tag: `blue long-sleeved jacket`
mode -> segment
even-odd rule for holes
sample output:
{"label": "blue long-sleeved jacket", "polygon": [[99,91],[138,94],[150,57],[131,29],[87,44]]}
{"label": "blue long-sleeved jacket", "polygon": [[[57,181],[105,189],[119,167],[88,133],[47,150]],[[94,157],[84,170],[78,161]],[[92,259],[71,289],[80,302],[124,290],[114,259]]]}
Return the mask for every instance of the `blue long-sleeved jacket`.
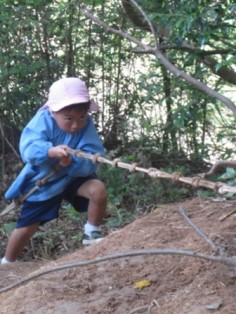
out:
{"label": "blue long-sleeved jacket", "polygon": [[[39,110],[36,114],[23,130],[20,141],[20,153],[25,166],[14,181],[5,194],[5,199],[13,199],[17,198],[31,190],[35,185],[36,181],[43,178],[52,171],[52,166],[58,163],[57,159],[48,158],[48,149],[55,146],[64,144],[73,149],[79,149],[85,152],[93,154],[104,154],[104,149],[101,141],[98,135],[91,116],[88,117],[86,125],[75,134],[68,133],[60,129],[51,113],[46,109]],[[57,174],[50,179],[47,184],[27,198],[28,201],[41,201],[49,199],[61,193],[68,184],[77,177],[85,177],[95,172],[97,167],[91,160],[83,158],[79,158],[72,156],[73,161],[71,165],[67,167],[61,167]]]}

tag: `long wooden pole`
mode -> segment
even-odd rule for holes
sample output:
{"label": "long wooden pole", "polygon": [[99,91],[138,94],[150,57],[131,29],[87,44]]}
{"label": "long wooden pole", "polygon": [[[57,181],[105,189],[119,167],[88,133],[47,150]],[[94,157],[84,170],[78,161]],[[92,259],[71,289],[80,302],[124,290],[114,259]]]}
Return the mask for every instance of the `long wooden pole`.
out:
{"label": "long wooden pole", "polygon": [[[135,172],[136,171],[145,173],[153,178],[168,179],[173,181],[177,183],[182,183],[190,185],[196,188],[200,187],[210,189],[215,191],[221,194],[229,193],[236,194],[236,187],[229,186],[221,182],[214,182],[208,181],[204,179],[200,176],[190,177],[184,177],[179,173],[175,172],[171,174],[154,168],[148,168],[148,169],[137,166],[137,163],[130,164],[123,162],[119,159],[110,160],[105,158],[98,154],[92,155],[94,154],[86,153],[80,150],[71,149],[67,149],[67,152],[79,158],[84,158],[92,160],[95,163],[100,163],[107,164],[113,167],[117,167],[128,170],[131,172]],[[9,204],[0,214],[2,216],[8,213],[12,210],[20,206],[23,200],[27,198],[40,188],[41,186],[46,184],[49,178],[51,178],[57,171],[56,169],[51,172],[45,177],[39,181],[37,181],[35,187],[30,190],[27,194],[23,195],[20,199]]]}
{"label": "long wooden pole", "polygon": [[68,152],[80,158],[86,158],[91,160],[95,163],[102,163],[107,164],[111,166],[126,169],[132,172],[136,171],[145,173],[153,178],[168,179],[173,181],[182,183],[190,185],[196,188],[200,187],[210,189],[215,191],[220,194],[224,194],[229,192],[235,194],[236,192],[236,188],[228,185],[222,182],[214,182],[208,181],[204,179],[200,176],[190,177],[185,177],[180,175],[182,174],[175,172],[171,174],[154,168],[148,168],[148,169],[137,166],[137,163],[130,164],[123,162],[119,159],[109,160],[99,155],[98,154],[94,155],[78,150],[69,149]]}

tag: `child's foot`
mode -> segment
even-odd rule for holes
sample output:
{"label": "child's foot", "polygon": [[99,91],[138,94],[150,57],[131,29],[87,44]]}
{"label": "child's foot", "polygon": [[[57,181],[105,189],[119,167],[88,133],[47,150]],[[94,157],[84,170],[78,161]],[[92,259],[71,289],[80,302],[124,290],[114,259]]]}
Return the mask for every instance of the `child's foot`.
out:
{"label": "child's foot", "polygon": [[1,259],[1,264],[7,264],[12,263],[8,261],[5,256]]}
{"label": "child's foot", "polygon": [[91,234],[91,236],[88,236],[88,235],[84,233],[83,236],[82,244],[85,245],[90,245],[92,244],[101,242],[104,238],[102,235],[101,231],[92,231]]}

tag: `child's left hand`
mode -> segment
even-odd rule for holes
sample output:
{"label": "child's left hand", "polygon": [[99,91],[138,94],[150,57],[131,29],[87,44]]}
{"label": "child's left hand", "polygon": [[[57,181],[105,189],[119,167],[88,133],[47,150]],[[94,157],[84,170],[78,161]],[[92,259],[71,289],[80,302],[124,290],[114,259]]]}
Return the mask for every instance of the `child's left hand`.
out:
{"label": "child's left hand", "polygon": [[67,167],[67,166],[71,165],[72,161],[72,159],[70,155],[66,156],[60,157],[59,161],[59,165],[63,167]]}
{"label": "child's left hand", "polygon": [[48,150],[48,154],[49,158],[58,158],[59,160],[59,165],[63,167],[67,167],[67,166],[71,165],[72,161],[72,157],[71,156],[67,151],[69,148],[68,146],[64,145],[57,145],[59,146],[52,147]]}

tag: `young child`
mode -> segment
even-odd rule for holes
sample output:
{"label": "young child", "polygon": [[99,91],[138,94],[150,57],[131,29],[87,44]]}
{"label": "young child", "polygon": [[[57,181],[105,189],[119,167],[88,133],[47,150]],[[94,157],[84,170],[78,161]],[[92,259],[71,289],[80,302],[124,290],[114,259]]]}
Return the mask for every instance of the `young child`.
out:
{"label": "young child", "polygon": [[15,261],[28,241],[37,230],[40,225],[58,217],[58,212],[63,199],[67,200],[79,212],[87,211],[88,220],[84,227],[83,244],[88,245],[102,240],[101,227],[107,204],[107,199],[105,186],[97,177],[95,172],[97,167],[90,159],[78,158],[68,153],[68,148],[78,149],[91,154],[104,154],[104,149],[88,110],[97,111],[97,105],[91,100],[85,83],[78,78],[70,77],[55,81],[50,88],[48,100],[40,109],[24,129],[22,133],[19,146],[22,159],[25,164],[23,169],[5,194],[6,199],[16,199],[28,192],[34,187],[37,181],[45,177],[57,165],[58,171],[50,178],[48,182],[27,198],[24,202],[15,229],[10,236],[4,257],[1,262],[2,264]]}

